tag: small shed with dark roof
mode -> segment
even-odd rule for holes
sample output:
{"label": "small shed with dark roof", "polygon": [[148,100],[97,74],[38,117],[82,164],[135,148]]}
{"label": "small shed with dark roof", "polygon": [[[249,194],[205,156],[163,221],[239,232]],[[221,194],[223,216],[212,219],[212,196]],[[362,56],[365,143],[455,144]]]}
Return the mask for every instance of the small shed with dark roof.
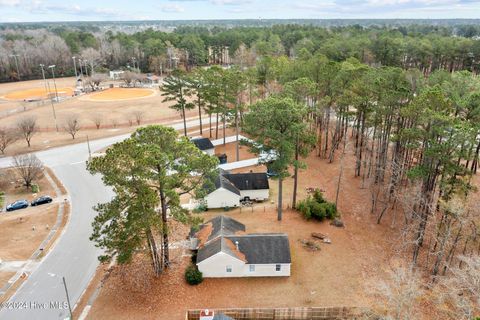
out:
{"label": "small shed with dark roof", "polygon": [[209,138],[195,138],[190,140],[195,144],[197,148],[206,153],[210,155],[214,155],[215,151],[215,148]]}

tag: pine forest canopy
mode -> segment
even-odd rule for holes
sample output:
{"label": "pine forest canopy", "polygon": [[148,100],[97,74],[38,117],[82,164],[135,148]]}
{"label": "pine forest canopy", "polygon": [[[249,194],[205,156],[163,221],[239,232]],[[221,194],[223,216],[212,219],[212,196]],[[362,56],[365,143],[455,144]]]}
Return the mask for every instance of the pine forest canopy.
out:
{"label": "pine forest canopy", "polygon": [[[82,57],[86,60],[95,60],[96,72],[129,67],[134,56],[141,71],[159,73],[172,68],[171,56],[177,57],[189,67],[196,65],[205,65],[212,62],[209,56],[209,48],[213,50],[211,54],[218,55],[219,49],[227,47],[233,62],[252,65],[256,58],[267,56],[284,56],[295,58],[304,55],[322,54],[332,60],[340,62],[352,57],[371,66],[397,66],[405,69],[416,68],[430,72],[437,69],[456,70],[467,70],[478,73],[480,60],[480,20],[261,20],[224,20],[226,21],[112,22],[44,23],[0,24],[0,81],[19,80],[13,54],[18,55],[18,66],[21,79],[41,79],[39,64],[56,64],[59,77],[74,75],[72,56]],[[247,62],[241,59],[246,55],[250,56]],[[224,63],[215,58],[213,63]]]}

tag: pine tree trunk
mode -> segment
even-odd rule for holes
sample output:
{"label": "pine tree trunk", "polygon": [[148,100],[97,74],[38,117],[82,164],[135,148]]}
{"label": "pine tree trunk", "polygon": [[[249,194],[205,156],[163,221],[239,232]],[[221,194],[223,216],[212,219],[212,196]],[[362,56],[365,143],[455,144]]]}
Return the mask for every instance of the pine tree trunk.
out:
{"label": "pine tree trunk", "polygon": [[297,190],[298,186],[298,165],[299,153],[298,138],[297,140],[295,152],[295,162],[296,162],[294,166],[294,182],[293,191],[292,208],[295,209],[296,207]]}
{"label": "pine tree trunk", "polygon": [[283,178],[279,177],[278,186],[278,201],[277,216],[277,220],[280,221],[282,220],[282,216],[283,194],[282,195],[283,189]]}
{"label": "pine tree trunk", "polygon": [[183,106],[182,111],[183,118],[184,128],[184,136],[187,137],[187,127],[186,122],[185,109]]}
{"label": "pine tree trunk", "polygon": [[203,135],[202,118],[201,109],[201,100],[199,96],[198,99],[198,110],[200,126],[200,135]]}
{"label": "pine tree trunk", "polygon": [[163,266],[164,268],[168,268],[170,263],[169,258],[169,246],[168,227],[167,210],[168,210],[164,191],[162,187],[160,187],[160,198],[161,204],[162,232],[162,258]]}
{"label": "pine tree trunk", "polygon": [[158,254],[158,251],[155,240],[153,236],[152,232],[149,228],[146,232],[148,245],[150,250],[150,256],[152,260],[152,264],[153,270],[155,274],[157,277],[161,274],[163,270],[160,258]]}

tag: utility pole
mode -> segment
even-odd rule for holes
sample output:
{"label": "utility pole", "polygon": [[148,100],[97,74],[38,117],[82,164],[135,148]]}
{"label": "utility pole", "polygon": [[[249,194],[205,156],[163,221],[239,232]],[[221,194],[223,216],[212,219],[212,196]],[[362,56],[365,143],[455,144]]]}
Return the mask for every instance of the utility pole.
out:
{"label": "utility pole", "polygon": [[16,67],[18,80],[20,80],[21,79],[19,70],[18,59],[16,59],[20,56],[17,54],[13,54],[9,56],[14,58]]}
{"label": "utility pole", "polygon": [[72,320],[73,318],[71,306],[70,300],[67,287],[65,277],[63,276],[62,278],[65,290],[67,301],[69,309],[70,319]]}

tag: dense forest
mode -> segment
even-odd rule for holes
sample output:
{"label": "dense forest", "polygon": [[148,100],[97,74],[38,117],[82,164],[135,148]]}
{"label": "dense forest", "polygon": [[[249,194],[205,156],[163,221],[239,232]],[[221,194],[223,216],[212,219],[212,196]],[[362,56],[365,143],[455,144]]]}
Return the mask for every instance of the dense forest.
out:
{"label": "dense forest", "polygon": [[173,69],[180,63],[189,67],[211,63],[227,64],[233,62],[240,63],[244,66],[252,66],[260,58],[265,56],[297,58],[321,54],[338,63],[352,57],[370,66],[391,66],[405,69],[416,68],[426,75],[440,68],[449,71],[466,70],[478,73],[480,66],[480,28],[478,24],[429,25],[420,24],[400,24],[393,26],[363,26],[359,24],[346,26],[318,26],[303,24],[280,24],[267,27],[247,26],[236,27],[214,26],[177,26],[171,33],[149,29],[132,33],[108,30],[95,25],[70,27],[62,24],[52,24],[42,29],[22,28],[6,25],[0,33],[0,81],[10,81],[41,78],[40,64],[55,65],[60,76],[70,76],[74,74],[73,55],[99,72],[122,68],[139,67],[142,72],[164,73]]}

